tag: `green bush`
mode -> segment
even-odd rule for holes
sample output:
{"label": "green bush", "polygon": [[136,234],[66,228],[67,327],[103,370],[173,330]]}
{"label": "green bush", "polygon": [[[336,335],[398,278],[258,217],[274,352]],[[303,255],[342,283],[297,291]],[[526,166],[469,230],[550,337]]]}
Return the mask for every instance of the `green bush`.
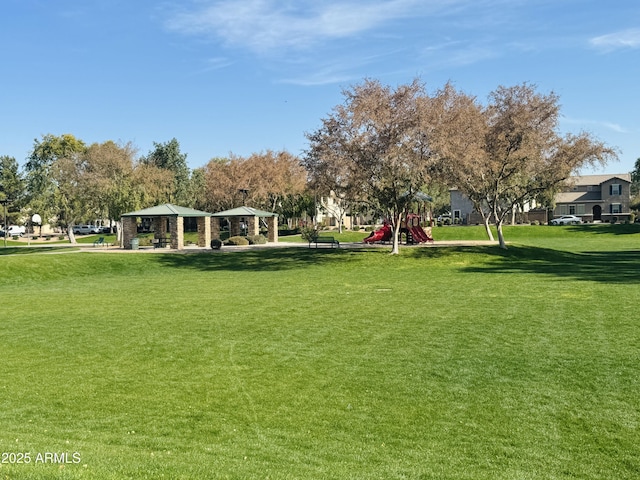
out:
{"label": "green bush", "polygon": [[301,230],[301,238],[306,241],[309,242],[313,242],[317,239],[318,235],[318,231],[316,228],[312,227],[303,227]]}
{"label": "green bush", "polygon": [[246,237],[238,236],[233,236],[228,239],[225,244],[227,245],[236,246],[246,246],[250,244],[248,239]]}
{"label": "green bush", "polygon": [[266,244],[267,242],[267,238],[263,235],[259,234],[261,235],[256,235],[248,236],[247,238],[249,242],[250,245],[259,244],[257,245]]}

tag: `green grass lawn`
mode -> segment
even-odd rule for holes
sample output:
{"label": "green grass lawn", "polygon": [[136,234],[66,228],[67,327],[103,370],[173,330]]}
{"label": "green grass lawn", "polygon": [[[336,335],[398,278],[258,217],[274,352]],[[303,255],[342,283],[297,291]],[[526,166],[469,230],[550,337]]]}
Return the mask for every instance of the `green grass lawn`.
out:
{"label": "green grass lawn", "polygon": [[[0,250],[2,306],[0,400],[0,453],[30,453],[30,463],[16,464],[8,454],[0,465],[0,479],[212,479],[216,478],[331,479],[631,479],[639,478],[640,410],[640,332],[637,313],[640,290],[640,232],[634,225],[563,227],[510,227],[505,233],[511,247],[505,252],[494,246],[423,248],[403,248],[400,256],[389,256],[387,249],[269,249],[239,252],[222,251],[199,254],[50,253],[52,248]],[[436,241],[447,235],[474,235],[474,228],[433,228]],[[68,463],[43,462],[46,453],[69,453]]]}

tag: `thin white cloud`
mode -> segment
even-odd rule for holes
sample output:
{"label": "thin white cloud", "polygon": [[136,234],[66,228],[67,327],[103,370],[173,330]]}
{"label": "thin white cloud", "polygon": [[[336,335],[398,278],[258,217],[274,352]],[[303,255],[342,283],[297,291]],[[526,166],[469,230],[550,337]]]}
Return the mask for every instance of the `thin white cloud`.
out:
{"label": "thin white cloud", "polygon": [[567,117],[563,117],[563,121],[568,124],[579,125],[589,125],[598,127],[613,131],[617,133],[629,133],[629,130],[620,125],[616,123],[605,121],[601,121],[580,119]]}
{"label": "thin white cloud", "polygon": [[619,49],[626,49],[630,48],[633,49],[640,48],[640,29],[630,29],[592,38],[589,42],[591,46],[606,51],[611,51]]}
{"label": "thin white cloud", "polygon": [[[306,48],[324,40],[347,38],[373,29],[393,20],[410,17],[420,11],[424,14],[424,4],[419,0],[378,0],[365,3],[337,1],[309,1],[285,2],[274,0],[222,0],[208,3],[200,10],[180,13],[167,23],[170,29],[186,34],[211,35],[219,38],[228,44],[248,48],[257,52],[265,52],[281,48]],[[430,5],[429,11],[440,10],[444,6],[456,2],[456,0],[440,0]]]}

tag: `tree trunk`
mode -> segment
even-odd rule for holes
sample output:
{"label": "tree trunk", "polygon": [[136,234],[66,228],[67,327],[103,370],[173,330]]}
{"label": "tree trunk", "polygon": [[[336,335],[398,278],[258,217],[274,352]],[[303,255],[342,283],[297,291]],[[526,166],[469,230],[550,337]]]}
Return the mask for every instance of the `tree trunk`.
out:
{"label": "tree trunk", "polygon": [[73,223],[69,223],[67,227],[68,237],[71,244],[77,244],[77,243],[73,229],[74,224]]}
{"label": "tree trunk", "polygon": [[122,224],[120,221],[116,221],[115,223],[116,229],[116,239],[118,244],[120,244],[122,239],[122,233],[121,235],[122,229]]}
{"label": "tree trunk", "polygon": [[485,216],[484,219],[484,224],[486,232],[490,241],[494,241],[494,238],[490,228],[490,216]]}
{"label": "tree trunk", "polygon": [[391,254],[395,255],[399,254],[399,233],[401,224],[400,219],[399,217],[394,219],[393,236],[393,243]]}
{"label": "tree trunk", "polygon": [[498,236],[499,244],[500,248],[505,249],[506,251],[507,247],[504,238],[502,227],[503,222],[501,218],[500,220],[497,220],[496,224]]}

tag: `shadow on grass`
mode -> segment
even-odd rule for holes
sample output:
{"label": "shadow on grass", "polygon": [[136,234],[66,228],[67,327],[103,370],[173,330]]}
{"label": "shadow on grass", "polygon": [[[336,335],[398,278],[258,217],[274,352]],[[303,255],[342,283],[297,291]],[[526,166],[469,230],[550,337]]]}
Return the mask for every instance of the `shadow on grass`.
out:
{"label": "shadow on grass", "polygon": [[328,264],[342,262],[354,252],[344,249],[321,249],[289,248],[271,248],[231,252],[210,252],[198,254],[178,255],[165,255],[153,256],[164,266],[183,269],[190,268],[203,271],[227,270],[234,271],[272,271],[292,269],[300,269],[313,265]]}
{"label": "shadow on grass", "polygon": [[568,225],[560,227],[568,230],[569,231],[574,232],[603,235],[601,234],[612,235],[617,235],[640,234],[640,223],[624,224],[616,223],[618,224],[590,224]]}
{"label": "shadow on grass", "polygon": [[512,246],[507,251],[496,248],[488,249],[484,252],[490,256],[484,263],[466,267],[463,271],[482,273],[529,273],[551,275],[563,278],[570,278],[578,280],[617,284],[640,283],[640,251],[604,251],[575,253],[557,250],[525,246]]}
{"label": "shadow on grass", "polygon": [[62,251],[72,251],[69,249],[74,247],[33,247],[21,246],[19,247],[14,247],[0,248],[0,256],[7,255],[25,255],[45,253],[50,253]]}

